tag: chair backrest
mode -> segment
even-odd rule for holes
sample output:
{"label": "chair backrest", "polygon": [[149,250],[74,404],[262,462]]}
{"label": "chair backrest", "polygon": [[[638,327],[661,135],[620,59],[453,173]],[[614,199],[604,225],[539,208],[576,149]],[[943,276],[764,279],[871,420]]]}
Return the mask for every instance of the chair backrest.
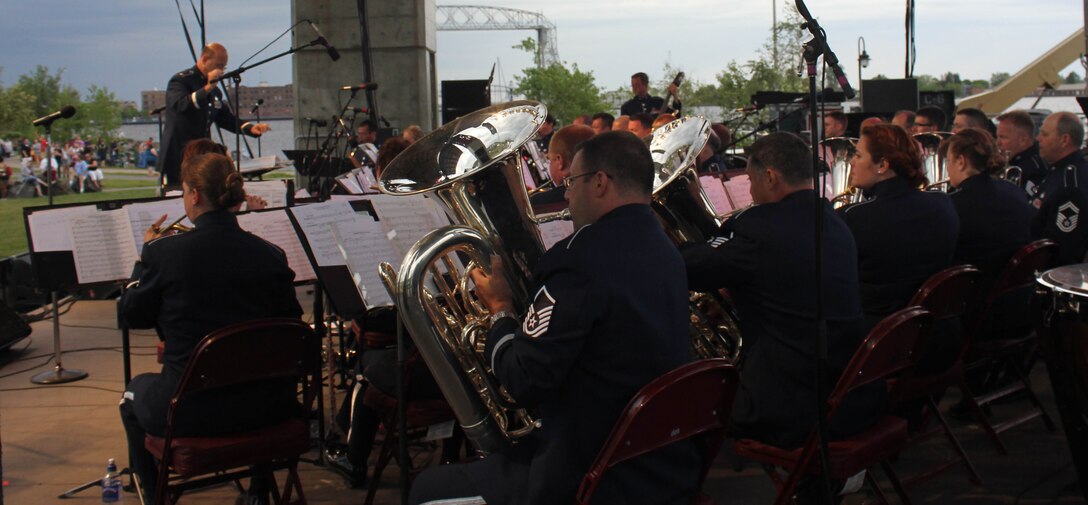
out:
{"label": "chair backrest", "polygon": [[708,359],[688,363],[657,378],[642,388],[627,405],[585,477],[578,492],[577,501],[581,504],[588,503],[606,470],[624,461],[691,437],[710,432],[711,438],[705,446],[703,476],[704,478],[721,445],[738,383],[738,371],[724,359]]}
{"label": "chair backrest", "polygon": [[320,342],[309,326],[298,319],[282,318],[270,318],[237,323],[212,332],[201,341],[193,352],[174,396],[175,400],[190,393],[234,385],[271,379],[293,377],[304,377],[319,370],[321,366],[320,351]]}
{"label": "chair backrest", "polygon": [[[988,321],[994,317],[995,312],[1012,309],[1028,311],[1028,303],[1036,285],[1035,278],[1036,272],[1047,270],[1052,264],[1060,250],[1055,242],[1044,239],[1027,244],[1016,252],[1002,270],[989,292],[985,296],[974,319],[971,335],[972,340],[980,338],[987,330]],[[1004,317],[1008,322],[1016,320],[1011,317]],[[1010,305],[1009,300],[1018,301]]]}
{"label": "chair backrest", "polygon": [[902,309],[886,317],[872,329],[853,356],[843,371],[838,382],[829,396],[827,415],[830,417],[849,392],[863,386],[899,373],[912,365],[914,352],[918,347],[919,341],[928,331],[933,317],[922,307],[914,306]]}
{"label": "chair backrest", "polygon": [[967,314],[978,285],[980,273],[978,269],[970,265],[959,265],[945,269],[931,276],[918,290],[907,306],[920,306],[926,309],[935,320]]}

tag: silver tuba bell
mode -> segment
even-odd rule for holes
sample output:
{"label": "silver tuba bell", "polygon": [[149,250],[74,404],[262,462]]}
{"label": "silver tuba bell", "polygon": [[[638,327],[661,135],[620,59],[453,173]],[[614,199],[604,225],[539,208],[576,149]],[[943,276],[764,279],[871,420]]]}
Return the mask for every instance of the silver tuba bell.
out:
{"label": "silver tuba bell", "polygon": [[502,258],[516,311],[523,312],[529,306],[531,273],[545,250],[528,201],[519,149],[533,138],[548,114],[545,107],[535,101],[515,101],[481,109],[444,125],[407,148],[382,171],[378,188],[387,195],[431,194],[440,201],[455,224],[430,232],[410,249],[396,274],[388,264],[382,265],[382,276],[418,349],[470,441],[484,454],[499,451],[531,431],[539,424],[499,385],[482,354],[490,325],[487,310],[475,300],[470,287],[470,272],[475,268],[490,269],[490,255],[497,254]]}
{"label": "silver tuba bell", "polygon": [[939,153],[939,147],[942,141],[953,134],[946,132],[927,132],[916,134],[913,137],[920,147],[920,151],[923,167],[928,183],[923,189],[927,191],[949,191],[951,187],[947,170],[946,161]]}
{"label": "silver tuba bell", "polygon": [[852,170],[851,159],[855,152],[858,139],[847,137],[832,137],[821,141],[819,145],[829,169],[831,181],[831,203],[837,208],[847,204],[860,202],[862,198],[862,192],[851,184],[851,176]]}
{"label": "silver tuba bell", "polygon": [[[661,126],[653,132],[649,147],[655,170],[653,185],[652,207],[663,222],[667,234],[678,244],[688,242],[705,242],[715,235],[722,222],[702,188],[696,168],[698,156],[708,141],[710,123],[702,117],[686,117]],[[727,358],[734,362],[738,359],[741,348],[741,338],[735,311],[730,303],[719,293],[690,293],[691,334],[694,352],[701,358]]]}

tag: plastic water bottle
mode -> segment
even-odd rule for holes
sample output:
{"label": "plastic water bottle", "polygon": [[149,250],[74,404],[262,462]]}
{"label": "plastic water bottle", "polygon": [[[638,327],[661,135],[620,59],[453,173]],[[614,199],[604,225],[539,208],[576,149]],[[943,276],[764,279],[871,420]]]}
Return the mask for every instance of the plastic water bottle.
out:
{"label": "plastic water bottle", "polygon": [[110,458],[108,461],[107,473],[102,480],[102,503],[115,503],[120,501],[121,497],[122,484],[114,459]]}

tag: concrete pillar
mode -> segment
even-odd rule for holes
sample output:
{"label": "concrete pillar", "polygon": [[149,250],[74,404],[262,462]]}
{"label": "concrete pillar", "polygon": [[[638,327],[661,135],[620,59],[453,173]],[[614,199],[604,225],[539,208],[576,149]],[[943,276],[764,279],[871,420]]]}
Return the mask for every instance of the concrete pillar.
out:
{"label": "concrete pillar", "polygon": [[[436,27],[436,9],[434,0],[367,0],[373,76],[371,80],[379,84],[375,97],[380,115],[394,128],[402,128],[417,123],[426,131],[435,127],[437,120],[437,83],[435,73]],[[295,85],[295,117],[296,149],[305,147],[308,126],[307,117],[327,120],[338,113],[351,93],[339,90],[342,86],[363,83],[364,70],[358,0],[292,0],[292,19],[297,22],[306,19],[313,21],[340,54],[341,58],[333,63],[323,47],[308,48],[293,55],[293,81]],[[316,36],[308,24],[303,23],[294,29],[293,43],[297,46],[312,41]],[[350,105],[356,107],[370,107],[362,90]],[[325,137],[320,135],[317,143]]]}

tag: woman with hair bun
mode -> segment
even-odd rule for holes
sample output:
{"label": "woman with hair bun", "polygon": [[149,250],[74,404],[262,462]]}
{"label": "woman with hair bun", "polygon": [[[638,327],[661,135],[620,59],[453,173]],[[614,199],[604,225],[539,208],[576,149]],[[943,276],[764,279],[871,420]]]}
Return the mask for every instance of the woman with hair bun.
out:
{"label": "woman with hair bun", "polygon": [[[145,244],[133,275],[136,280],[121,298],[121,314],[131,328],[155,328],[164,343],[162,372],[141,374],[128,383],[120,408],[129,446],[129,459],[147,496],[154,491],[157,475],[154,458],[144,447],[145,433],[163,435],[169,401],[197,344],[210,332],[234,323],[272,317],[300,318],[302,312],[293,287],[294,272],[287,265],[285,253],[278,247],[240,228],[235,215],[228,210],[245,200],[242,179],[227,156],[213,153],[193,156],[181,164],[181,181],[185,212],[194,225],[190,232],[164,236],[160,229],[166,215],[145,232]],[[284,420],[296,411],[295,385],[278,382],[210,391],[188,401],[188,416],[174,423],[175,436],[206,436],[225,435],[264,427]],[[257,496],[267,489],[266,481],[256,478],[251,482],[250,495]]]}
{"label": "woman with hair bun", "polygon": [[916,143],[903,129],[890,124],[879,124],[863,128],[852,162],[851,183],[867,195],[867,200],[838,209],[840,214],[852,232],[857,246],[861,302],[865,317],[867,331],[884,317],[904,307],[915,292],[931,275],[952,265],[959,228],[959,220],[948,196],[939,192],[924,192],[920,190],[927,182]]}
{"label": "woman with hair bun", "polygon": [[995,178],[1005,168],[1005,162],[998,152],[994,140],[987,131],[974,127],[964,129],[941,143],[938,153],[945,160],[951,185],[956,189],[949,195],[960,220],[960,232],[955,255],[957,263],[972,264],[980,269],[987,280],[993,280],[1015,251],[1031,241],[1031,224],[1035,209],[1023,199],[1023,191],[1016,185],[1004,180]]}

